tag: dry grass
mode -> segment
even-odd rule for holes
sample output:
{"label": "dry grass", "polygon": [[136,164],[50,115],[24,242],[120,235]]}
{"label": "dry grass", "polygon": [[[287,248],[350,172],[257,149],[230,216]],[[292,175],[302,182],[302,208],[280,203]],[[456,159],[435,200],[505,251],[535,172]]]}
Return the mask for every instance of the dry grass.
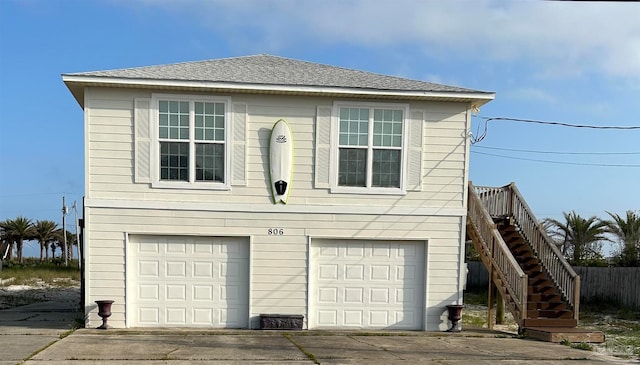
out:
{"label": "dry grass", "polygon": [[[579,348],[588,348],[594,351],[627,359],[640,359],[640,308],[633,308],[623,307],[602,299],[581,304],[579,327],[604,332],[606,341],[602,344],[587,344],[573,346]],[[465,292],[465,307],[462,320],[463,325],[478,327],[487,327],[487,291],[471,292]],[[517,332],[517,326],[510,314],[506,314],[506,320],[503,326],[494,327],[507,332]]]}
{"label": "dry grass", "polygon": [[60,265],[52,263],[40,263],[29,260],[22,264],[18,264],[10,262],[3,265],[2,271],[0,271],[0,287],[12,285],[19,285],[36,286],[44,284],[55,287],[67,287],[76,285],[76,282],[80,280],[80,272],[78,268],[76,260],[70,261],[68,266]]}

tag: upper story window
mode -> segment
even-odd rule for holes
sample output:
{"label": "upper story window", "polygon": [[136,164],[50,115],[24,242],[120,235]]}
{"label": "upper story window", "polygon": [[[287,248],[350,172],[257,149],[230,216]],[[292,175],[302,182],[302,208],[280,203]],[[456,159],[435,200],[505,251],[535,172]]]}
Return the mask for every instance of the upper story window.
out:
{"label": "upper story window", "polygon": [[396,105],[368,105],[338,105],[336,109],[337,115],[337,147],[334,171],[337,171],[334,183],[334,191],[382,193],[402,193],[404,189],[404,171],[403,167],[405,158],[405,120],[407,113],[407,107]]}
{"label": "upper story window", "polygon": [[156,181],[159,185],[196,187],[200,185],[208,187],[226,188],[228,184],[228,154],[227,150],[228,120],[228,101],[211,99],[189,99],[182,96],[160,95],[154,97],[156,110],[157,150],[157,177]]}

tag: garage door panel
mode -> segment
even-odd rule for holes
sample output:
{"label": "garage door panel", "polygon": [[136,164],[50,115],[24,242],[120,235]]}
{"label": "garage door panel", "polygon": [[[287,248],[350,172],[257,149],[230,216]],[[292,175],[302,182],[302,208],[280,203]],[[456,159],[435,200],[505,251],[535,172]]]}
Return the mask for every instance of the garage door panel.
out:
{"label": "garage door panel", "polygon": [[155,261],[140,260],[138,264],[138,270],[139,276],[154,277],[158,277],[159,275],[159,265],[158,261],[154,260]]}
{"label": "garage door panel", "polygon": [[214,299],[213,292],[214,294],[214,289],[212,285],[193,285],[192,298],[192,300],[197,301],[211,301]]}
{"label": "garage door panel", "polygon": [[214,316],[213,313],[213,309],[211,308],[193,308],[192,312],[193,314],[193,323],[197,325],[210,325],[213,321]]}
{"label": "garage door panel", "polygon": [[192,273],[193,277],[198,278],[202,278],[209,279],[213,278],[213,271],[214,273],[213,263],[209,261],[205,262],[192,262]]}
{"label": "garage door panel", "polygon": [[155,307],[147,307],[141,306],[138,310],[140,324],[155,324],[159,322],[159,308]]}
{"label": "garage door panel", "polygon": [[130,326],[193,326],[246,328],[248,324],[249,254],[248,243],[245,239],[230,238],[146,237],[132,237],[130,250],[133,270],[129,273],[127,278],[131,283],[134,292],[130,303],[133,314]]}
{"label": "garage door panel", "polygon": [[310,327],[316,327],[421,329],[424,303],[424,275],[425,271],[424,242],[359,241],[355,240],[320,240],[311,242],[311,265],[310,276],[312,291],[310,301]]}

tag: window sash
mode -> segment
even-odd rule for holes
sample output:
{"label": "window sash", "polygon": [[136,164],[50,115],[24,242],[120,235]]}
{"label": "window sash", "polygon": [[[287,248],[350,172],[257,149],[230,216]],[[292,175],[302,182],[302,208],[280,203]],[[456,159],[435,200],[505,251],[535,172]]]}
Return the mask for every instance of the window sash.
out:
{"label": "window sash", "polygon": [[184,142],[160,142],[160,176],[161,180],[176,181],[188,181],[189,177],[189,144]]}
{"label": "window sash", "polygon": [[367,173],[367,149],[351,148],[339,148],[339,165],[338,184],[341,186],[357,186],[366,187]]}
{"label": "window sash", "polygon": [[196,143],[195,164],[195,181],[203,181],[224,182],[224,145],[220,144],[206,143]]}

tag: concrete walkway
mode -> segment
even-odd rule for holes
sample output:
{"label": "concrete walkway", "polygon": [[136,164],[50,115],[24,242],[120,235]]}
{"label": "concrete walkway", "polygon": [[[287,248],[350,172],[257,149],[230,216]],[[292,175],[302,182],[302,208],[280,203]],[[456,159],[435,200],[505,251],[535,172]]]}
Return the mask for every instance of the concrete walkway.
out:
{"label": "concrete walkway", "polygon": [[605,364],[609,363],[628,364],[632,362],[556,344],[513,338],[502,333],[480,329],[466,329],[458,334],[426,332],[355,332],[295,331],[219,330],[159,329],[155,330],[115,329],[104,330],[80,329],[64,337],[82,315],[62,303],[48,302],[0,311],[0,365],[17,364],[33,365],[56,364],[82,365],[87,364],[167,364],[171,365],[194,364],[283,364],[287,365],[310,364],[491,364]]}

